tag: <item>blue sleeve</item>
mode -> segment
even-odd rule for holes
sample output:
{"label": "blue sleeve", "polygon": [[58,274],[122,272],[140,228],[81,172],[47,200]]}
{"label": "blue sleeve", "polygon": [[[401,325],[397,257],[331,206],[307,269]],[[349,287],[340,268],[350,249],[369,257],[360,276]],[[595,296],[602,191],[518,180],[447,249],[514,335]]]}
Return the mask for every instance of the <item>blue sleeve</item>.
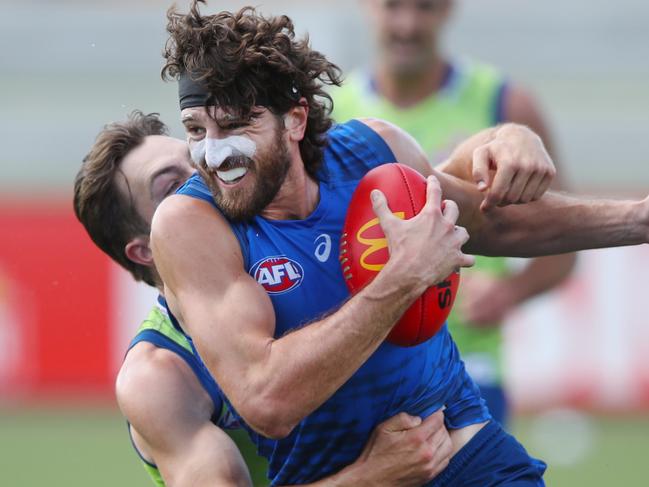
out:
{"label": "blue sleeve", "polygon": [[359,120],[351,120],[343,124],[339,124],[330,130],[328,137],[328,143],[324,153],[324,161],[321,173],[322,179],[332,182],[353,181],[359,180],[370,170],[385,163],[396,162],[394,154],[383,138],[371,128]]}
{"label": "blue sleeve", "polygon": [[349,121],[348,124],[358,135],[360,137],[364,139],[367,145],[373,152],[373,158],[378,165],[388,163],[396,162],[396,159],[391,149],[382,137],[375,131],[363,122],[354,119]]}
{"label": "blue sleeve", "polygon": [[211,204],[216,208],[216,206],[210,190],[206,183],[203,180],[199,173],[195,172],[181,187],[176,190],[176,194],[180,194],[189,196],[203,200]]}

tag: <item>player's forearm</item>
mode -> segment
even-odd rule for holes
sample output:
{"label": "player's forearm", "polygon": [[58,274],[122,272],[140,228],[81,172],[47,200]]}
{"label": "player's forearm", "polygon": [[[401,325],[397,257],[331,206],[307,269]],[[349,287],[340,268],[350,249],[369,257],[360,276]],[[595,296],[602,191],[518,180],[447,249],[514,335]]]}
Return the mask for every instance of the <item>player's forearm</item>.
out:
{"label": "player's forearm", "polygon": [[470,232],[472,238],[466,246],[471,252],[486,255],[498,255],[528,257],[556,254],[586,249],[633,245],[647,243],[649,239],[649,203],[647,199],[640,201],[588,200],[555,193],[548,193],[541,200],[528,204],[495,209],[481,216],[477,231]]}
{"label": "player's forearm", "polygon": [[249,395],[249,401],[258,406],[251,409],[258,422],[253,420],[251,426],[267,435],[281,437],[287,435],[296,424],[318,407],[346,382],[381,344],[394,324],[408,307],[424,290],[417,286],[405,287],[391,275],[391,267],[389,263],[373,282],[343,305],[339,310],[319,321],[292,332],[272,342],[266,359],[261,367],[257,367],[254,380],[256,393]]}

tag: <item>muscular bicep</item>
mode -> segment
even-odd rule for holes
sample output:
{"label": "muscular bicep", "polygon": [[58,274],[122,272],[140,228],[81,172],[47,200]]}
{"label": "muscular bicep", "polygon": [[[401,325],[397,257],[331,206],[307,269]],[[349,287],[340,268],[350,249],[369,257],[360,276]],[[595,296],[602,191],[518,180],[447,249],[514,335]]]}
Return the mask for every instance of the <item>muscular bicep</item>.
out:
{"label": "muscular bicep", "polygon": [[181,196],[166,199],[160,206],[153,221],[151,243],[157,268],[165,285],[165,294],[172,310],[192,337],[197,348],[210,371],[237,409],[254,389],[248,379],[251,370],[263,365],[274,330],[274,314],[269,298],[263,290],[245,271],[239,245],[228,224],[218,212],[207,203]]}

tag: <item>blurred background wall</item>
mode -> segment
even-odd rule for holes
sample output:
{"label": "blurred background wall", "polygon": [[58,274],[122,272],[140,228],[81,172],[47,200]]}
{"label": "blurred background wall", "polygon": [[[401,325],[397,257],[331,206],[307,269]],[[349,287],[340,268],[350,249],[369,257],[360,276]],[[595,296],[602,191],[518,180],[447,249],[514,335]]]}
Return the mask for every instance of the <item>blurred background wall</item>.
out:
{"label": "blurred background wall", "polygon": [[[160,112],[176,136],[182,137],[174,84],[160,81],[167,1],[44,1],[0,1],[0,376],[1,403],[34,405],[36,399],[112,403],[112,381],[129,339],[153,299],[150,291],[133,284],[129,277],[95,249],[71,213],[72,180],[96,134],[106,122],[123,119],[131,109]],[[647,142],[649,134],[649,4],[640,0],[548,0],[541,2],[513,0],[461,0],[446,36],[453,54],[491,62],[537,95],[553,128],[567,181],[574,190],[595,194],[643,196],[649,193]],[[645,413],[649,407],[649,324],[646,302],[649,250],[645,247],[583,253],[576,274],[559,290],[528,304],[513,316],[507,334],[508,383],[519,410],[534,411],[567,406],[600,411]],[[309,32],[313,44],[347,71],[371,63],[371,38],[356,1],[305,2],[270,0],[258,3],[263,11],[290,14],[300,33]],[[234,9],[244,2],[211,2],[208,9]]]}

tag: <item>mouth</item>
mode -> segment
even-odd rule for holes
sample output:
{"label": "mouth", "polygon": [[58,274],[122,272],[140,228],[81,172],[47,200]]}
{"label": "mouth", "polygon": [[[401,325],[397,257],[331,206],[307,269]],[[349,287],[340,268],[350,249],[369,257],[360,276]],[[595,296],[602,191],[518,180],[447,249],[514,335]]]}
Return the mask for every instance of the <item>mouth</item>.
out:
{"label": "mouth", "polygon": [[414,37],[407,38],[403,37],[395,37],[391,39],[391,44],[394,48],[404,50],[412,50],[420,48],[421,44],[420,40]]}
{"label": "mouth", "polygon": [[250,164],[248,158],[239,157],[227,158],[219,169],[215,170],[216,176],[223,184],[228,186],[236,184],[243,179],[249,170]]}
{"label": "mouth", "polygon": [[245,176],[248,171],[248,168],[242,167],[238,167],[225,171],[221,170],[217,170],[216,173],[217,176],[220,181],[228,185],[235,184],[241,180]]}

